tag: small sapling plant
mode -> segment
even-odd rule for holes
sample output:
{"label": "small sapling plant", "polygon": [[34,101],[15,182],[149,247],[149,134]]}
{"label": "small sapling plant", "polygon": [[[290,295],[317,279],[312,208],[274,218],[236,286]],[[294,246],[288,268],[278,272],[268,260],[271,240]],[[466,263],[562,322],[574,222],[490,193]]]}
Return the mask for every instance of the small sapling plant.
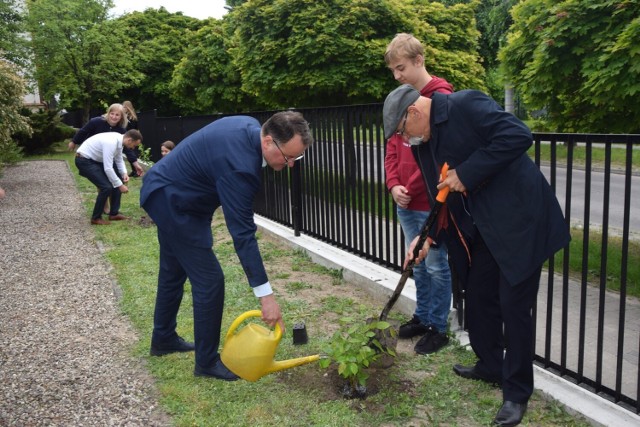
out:
{"label": "small sapling plant", "polygon": [[327,357],[320,360],[320,366],[327,369],[332,362],[337,363],[338,374],[347,381],[343,393],[347,397],[357,397],[364,398],[366,394],[366,383],[369,376],[368,367],[385,353],[395,358],[395,351],[382,345],[377,337],[384,335],[385,331],[394,333],[393,328],[389,329],[391,325],[387,322],[375,320],[368,323],[349,317],[340,319],[341,328],[335,332],[330,342],[322,348]]}

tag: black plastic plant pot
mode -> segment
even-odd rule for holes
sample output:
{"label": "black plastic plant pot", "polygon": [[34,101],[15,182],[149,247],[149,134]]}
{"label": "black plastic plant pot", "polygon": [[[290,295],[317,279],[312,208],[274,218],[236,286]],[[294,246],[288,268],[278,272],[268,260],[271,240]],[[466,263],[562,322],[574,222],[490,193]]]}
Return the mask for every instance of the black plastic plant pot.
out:
{"label": "black plastic plant pot", "polygon": [[308,337],[306,327],[303,321],[298,323],[294,324],[293,329],[293,344],[296,345],[306,344],[308,341]]}

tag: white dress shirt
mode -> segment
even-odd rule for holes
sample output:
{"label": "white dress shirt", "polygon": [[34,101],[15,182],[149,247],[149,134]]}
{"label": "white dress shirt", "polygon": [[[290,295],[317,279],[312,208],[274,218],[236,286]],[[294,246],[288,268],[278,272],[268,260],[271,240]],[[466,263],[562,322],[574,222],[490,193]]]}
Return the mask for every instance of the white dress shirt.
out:
{"label": "white dress shirt", "polygon": [[114,188],[121,186],[123,183],[120,178],[115,172],[113,167],[114,161],[121,175],[127,174],[127,170],[122,156],[123,144],[123,135],[117,132],[104,132],[92,136],[83,142],[83,144],[78,148],[77,153],[83,157],[98,162],[103,163],[104,170],[107,176]]}

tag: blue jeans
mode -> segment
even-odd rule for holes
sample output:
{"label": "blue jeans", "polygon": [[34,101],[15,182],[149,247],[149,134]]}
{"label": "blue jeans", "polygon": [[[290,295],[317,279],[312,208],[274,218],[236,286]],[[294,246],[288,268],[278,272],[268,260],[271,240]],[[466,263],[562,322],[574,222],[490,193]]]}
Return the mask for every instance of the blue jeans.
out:
{"label": "blue jeans", "polygon": [[109,180],[105,172],[103,163],[81,157],[75,157],[75,163],[80,175],[88,179],[99,189],[91,219],[97,219],[101,218],[106,201],[110,198],[110,215],[117,215],[119,211],[121,202],[121,192],[119,188],[114,188],[112,184]]}
{"label": "blue jeans", "polygon": [[[441,242],[437,247],[431,247],[425,260],[414,266],[413,275],[416,287],[416,309],[415,314],[420,320],[422,324],[434,326],[439,332],[443,333],[447,332],[448,316],[450,311],[452,294],[451,287],[451,274],[448,262],[446,246]],[[404,234],[407,247],[420,232],[429,214],[429,211],[421,211],[409,210],[397,207],[398,216]]]}

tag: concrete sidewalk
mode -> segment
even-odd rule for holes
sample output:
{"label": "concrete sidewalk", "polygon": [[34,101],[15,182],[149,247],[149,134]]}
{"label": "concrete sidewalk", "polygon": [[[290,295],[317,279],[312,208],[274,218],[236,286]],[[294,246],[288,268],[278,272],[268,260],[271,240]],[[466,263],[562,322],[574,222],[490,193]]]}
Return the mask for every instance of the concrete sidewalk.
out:
{"label": "concrete sidewalk", "polygon": [[[384,300],[390,296],[399,281],[400,275],[366,260],[305,235],[295,236],[292,230],[268,219],[256,216],[255,221],[261,231],[278,238],[295,248],[303,250],[317,263],[329,268],[343,270],[343,278],[360,286]],[[551,373],[535,365],[535,385],[538,390],[563,404],[569,412],[581,414],[594,425],[617,427],[640,427],[640,416],[633,413],[605,399]],[[413,280],[409,278],[401,296],[393,308],[409,316],[414,312],[416,292]],[[467,333],[457,328],[457,321],[452,319],[451,325],[461,345],[469,345]],[[605,378],[615,378],[615,364],[606,360],[603,369]],[[635,376],[629,375],[627,387],[631,387],[637,378],[637,371]],[[578,313],[572,313],[570,321],[574,331]],[[538,311],[538,324],[542,329],[544,318],[543,313]],[[627,320],[627,324],[637,332],[638,323]],[[546,301],[546,294],[541,287],[539,300]],[[537,344],[538,351],[544,343],[538,333]],[[629,315],[627,319],[637,315],[640,319],[640,307],[636,307],[638,311]],[[570,341],[568,345],[573,353],[578,345]],[[617,334],[608,334],[606,340],[617,339]],[[555,293],[561,291],[557,285],[554,290],[554,299],[559,298]],[[552,344],[552,352],[559,352],[558,348]],[[592,337],[586,337],[589,341],[588,346],[592,346]],[[587,361],[587,365],[592,366],[594,361]],[[637,370],[637,352],[634,359]],[[608,340],[605,348],[613,344]],[[606,305],[614,305],[615,301],[611,301]],[[634,355],[630,354],[629,358],[633,361]],[[610,322],[610,327],[618,327]],[[570,330],[570,336],[576,335]],[[544,276],[541,283],[545,283]],[[558,318],[555,312],[554,319]]]}

